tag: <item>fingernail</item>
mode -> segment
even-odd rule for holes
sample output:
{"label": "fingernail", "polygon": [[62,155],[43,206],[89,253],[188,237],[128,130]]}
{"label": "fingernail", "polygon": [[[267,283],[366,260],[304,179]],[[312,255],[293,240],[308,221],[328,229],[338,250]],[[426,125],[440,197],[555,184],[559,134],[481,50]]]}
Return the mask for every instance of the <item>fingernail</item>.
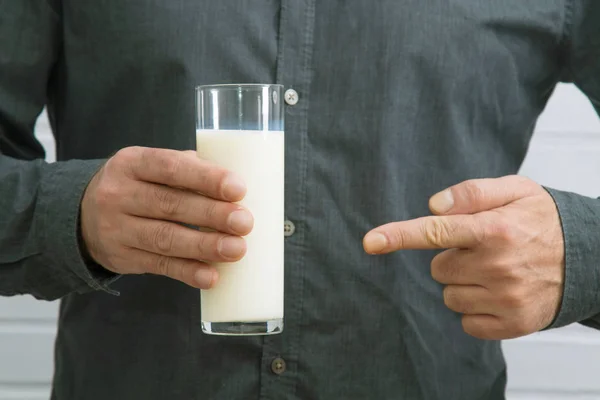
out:
{"label": "fingernail", "polygon": [[252,230],[254,222],[253,217],[251,213],[245,210],[239,210],[231,213],[228,218],[227,223],[229,228],[235,233],[240,235],[244,235],[248,233]]}
{"label": "fingernail", "polygon": [[388,239],[384,234],[377,232],[370,232],[365,236],[364,241],[364,246],[365,250],[369,253],[378,253],[382,251],[387,247],[388,243]]}
{"label": "fingernail", "polygon": [[430,207],[434,213],[442,214],[448,212],[454,205],[454,200],[451,189],[447,189],[438,193],[431,197],[430,202]]}
{"label": "fingernail", "polygon": [[223,196],[228,200],[232,201],[236,201],[241,200],[244,196],[246,192],[246,187],[245,183],[241,178],[234,174],[230,174],[225,180],[223,184],[222,191]]}
{"label": "fingernail", "polygon": [[245,240],[241,238],[235,237],[225,237],[220,240],[218,246],[218,251],[220,255],[226,258],[231,259],[236,259],[240,257],[244,252],[246,248]]}
{"label": "fingernail", "polygon": [[218,278],[218,275],[216,271],[212,269],[200,268],[202,269],[197,270],[194,276],[195,280],[201,288],[210,288],[214,286]]}

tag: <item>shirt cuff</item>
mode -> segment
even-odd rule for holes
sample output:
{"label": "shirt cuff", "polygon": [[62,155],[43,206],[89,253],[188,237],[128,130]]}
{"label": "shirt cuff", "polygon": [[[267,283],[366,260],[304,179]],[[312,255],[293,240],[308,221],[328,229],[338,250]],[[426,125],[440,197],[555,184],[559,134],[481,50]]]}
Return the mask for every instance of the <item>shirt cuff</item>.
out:
{"label": "shirt cuff", "polygon": [[42,221],[42,226],[40,230],[44,247],[42,254],[45,259],[44,263],[54,272],[57,288],[66,286],[72,292],[83,293],[95,290],[102,290],[111,294],[118,295],[116,291],[109,288],[110,284],[118,279],[119,275],[105,269],[86,256],[81,238],[79,218],[81,201],[84,193],[91,179],[106,160],[72,160],[49,164],[43,173],[43,178],[40,185],[40,208],[39,213]]}
{"label": "shirt cuff", "polygon": [[545,188],[553,198],[558,210],[562,226],[564,242],[565,262],[564,288],[561,307],[555,319],[547,329],[557,328],[578,322],[583,322],[598,315],[600,311],[600,200],[568,192]]}

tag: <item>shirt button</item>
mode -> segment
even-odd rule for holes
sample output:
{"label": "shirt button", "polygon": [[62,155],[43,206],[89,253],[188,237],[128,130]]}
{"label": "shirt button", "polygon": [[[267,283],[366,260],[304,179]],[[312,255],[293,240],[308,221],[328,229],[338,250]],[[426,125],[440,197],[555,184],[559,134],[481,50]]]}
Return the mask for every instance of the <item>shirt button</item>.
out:
{"label": "shirt button", "polygon": [[298,93],[293,89],[288,89],[284,94],[284,99],[287,104],[292,106],[297,104],[299,99]]}
{"label": "shirt button", "polygon": [[284,235],[285,237],[289,237],[293,235],[295,232],[295,225],[289,220],[285,220],[284,225]]}
{"label": "shirt button", "polygon": [[285,372],[286,368],[286,364],[284,360],[283,359],[278,357],[273,360],[271,364],[271,368],[272,372],[278,375],[280,375]]}

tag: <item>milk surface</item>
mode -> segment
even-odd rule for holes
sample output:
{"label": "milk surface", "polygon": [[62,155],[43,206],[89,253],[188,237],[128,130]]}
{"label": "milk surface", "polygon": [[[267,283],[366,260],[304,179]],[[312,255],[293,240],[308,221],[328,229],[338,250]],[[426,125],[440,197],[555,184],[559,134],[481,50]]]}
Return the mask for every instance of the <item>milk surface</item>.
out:
{"label": "milk surface", "polygon": [[219,280],[214,288],[201,291],[201,319],[205,322],[260,322],[283,318],[284,290],[284,136],[283,131],[205,130],[197,130],[197,154],[199,158],[212,161],[238,174],[247,184],[247,194],[239,204],[249,209],[254,217],[254,227],[251,233],[245,237],[247,244],[247,252],[243,259],[237,262],[215,264],[219,274]]}

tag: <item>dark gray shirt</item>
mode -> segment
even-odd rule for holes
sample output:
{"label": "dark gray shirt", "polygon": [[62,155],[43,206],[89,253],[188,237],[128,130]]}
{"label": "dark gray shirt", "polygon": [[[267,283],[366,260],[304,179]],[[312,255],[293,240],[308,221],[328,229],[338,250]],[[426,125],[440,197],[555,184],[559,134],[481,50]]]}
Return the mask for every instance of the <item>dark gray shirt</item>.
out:
{"label": "dark gray shirt", "polygon": [[[504,398],[506,369],[499,342],[478,340],[463,333],[460,316],[444,307],[441,286],[432,280],[428,267],[433,251],[405,251],[379,257],[366,256],[361,246],[362,235],[379,224],[426,215],[428,197],[443,188],[469,178],[500,176],[517,172],[526,153],[533,127],[557,81],[575,82],[599,109],[600,103],[600,2],[593,0],[377,0],[101,0],[0,0],[0,294],[28,293],[46,300],[61,299],[53,400],[160,399],[380,399],[487,400]],[[299,92],[299,102],[286,110],[286,216],[295,226],[295,234],[286,238],[285,332],[278,336],[241,338],[207,336],[201,333],[198,291],[158,276],[124,276],[119,279],[82,259],[77,233],[79,202],[87,183],[103,160],[122,147],[135,145],[194,150],[194,85],[235,82],[280,83]],[[594,326],[600,306],[600,201],[549,188],[560,211],[566,242],[566,281],[563,305],[552,328],[579,321]],[[32,134],[34,120],[47,104],[57,144],[57,163],[45,164],[43,150]]]}

